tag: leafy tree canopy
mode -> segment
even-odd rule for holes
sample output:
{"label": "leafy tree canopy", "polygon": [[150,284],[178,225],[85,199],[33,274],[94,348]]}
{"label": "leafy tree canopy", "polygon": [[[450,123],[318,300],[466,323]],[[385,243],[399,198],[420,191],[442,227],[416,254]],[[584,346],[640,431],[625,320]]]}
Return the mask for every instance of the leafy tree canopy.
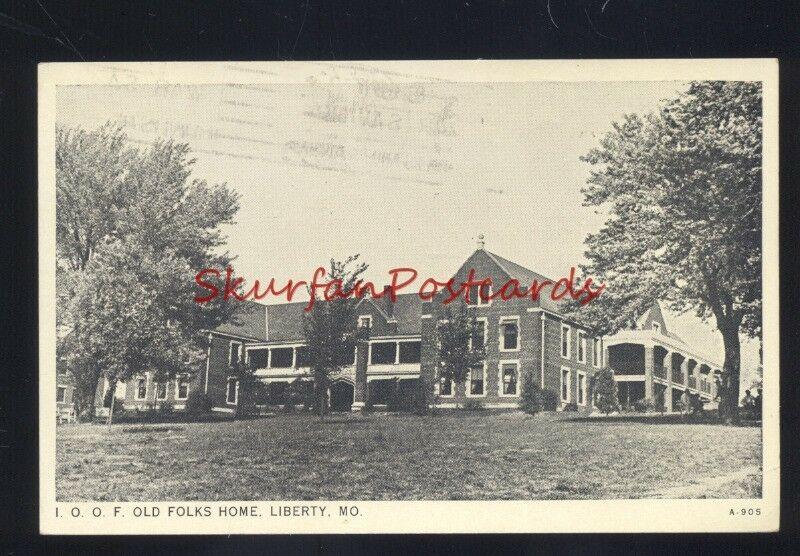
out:
{"label": "leafy tree canopy", "polygon": [[57,297],[59,324],[71,329],[69,347],[63,354],[72,364],[73,374],[89,374],[88,385],[104,374],[112,384],[142,372],[153,371],[160,380],[191,368],[203,358],[198,331],[216,327],[237,309],[231,303],[194,304],[194,276],[199,268],[224,267],[232,260],[228,253],[219,251],[225,240],[219,227],[232,223],[239,197],[224,184],[212,186],[201,180],[190,180],[193,161],[188,145],[159,140],[147,148],[132,148],[122,128],[108,124],[96,130],[58,129],[56,139],[56,186]]}

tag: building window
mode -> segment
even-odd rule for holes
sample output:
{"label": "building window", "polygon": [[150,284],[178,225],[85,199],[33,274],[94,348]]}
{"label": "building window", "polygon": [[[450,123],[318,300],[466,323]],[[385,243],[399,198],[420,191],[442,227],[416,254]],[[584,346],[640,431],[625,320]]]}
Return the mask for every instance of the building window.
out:
{"label": "building window", "polygon": [[485,366],[474,368],[470,371],[467,394],[469,396],[485,396]]}
{"label": "building window", "polygon": [[156,383],[156,400],[167,400],[167,383],[163,382]]}
{"label": "building window", "polygon": [[147,395],[147,377],[143,378],[137,378],[137,385],[135,399],[142,400],[146,399]]}
{"label": "building window", "polygon": [[508,351],[514,351],[519,349],[519,328],[517,320],[507,320],[501,319],[500,328],[500,334],[501,350]]}
{"label": "building window", "polygon": [[570,387],[571,377],[571,373],[570,369],[566,368],[561,368],[561,401],[568,404],[571,400],[571,391]]}
{"label": "building window", "polygon": [[66,399],[66,387],[62,386],[58,386],[57,389],[57,403],[64,403]]}
{"label": "building window", "polygon": [[486,336],[487,326],[488,322],[486,318],[477,318],[476,321],[476,327],[474,331],[474,335],[470,339],[470,348],[471,350],[473,345],[486,346]]}
{"label": "building window", "polygon": [[372,327],[372,316],[368,315],[363,315],[365,316],[359,316],[358,321],[358,323],[359,327],[364,328],[368,328],[368,329]]}
{"label": "building window", "polygon": [[477,306],[486,306],[491,305],[491,297],[493,292],[491,284],[482,284],[478,292],[477,299]]}
{"label": "building window", "polygon": [[242,346],[241,342],[231,341],[229,347],[229,366],[235,366],[240,362],[242,350]]}
{"label": "building window", "polygon": [[310,365],[308,348],[305,346],[300,346],[296,348],[296,367],[307,367]]}
{"label": "building window", "polygon": [[396,342],[376,342],[371,344],[371,357],[370,364],[395,364],[397,344]]}
{"label": "building window", "polygon": [[578,371],[576,377],[577,375],[577,403],[580,405],[586,405],[586,373]]}
{"label": "building window", "polygon": [[518,389],[519,379],[518,370],[519,372],[519,366],[517,362],[501,363],[500,368],[501,396],[515,396],[519,395]]}
{"label": "building window", "polygon": [[229,377],[227,382],[226,393],[226,403],[230,405],[236,405],[238,400],[238,380],[234,377]]}
{"label": "building window", "polygon": [[283,347],[281,348],[275,348],[271,349],[270,360],[270,368],[291,368],[293,364],[293,348],[289,347]]}
{"label": "building window", "polygon": [[439,395],[443,397],[453,397],[453,381],[448,379],[442,378],[439,384]]}
{"label": "building window", "polygon": [[471,306],[487,306],[491,305],[493,292],[492,285],[490,284],[482,284],[479,286],[474,286],[470,288],[469,287],[467,304]]}
{"label": "building window", "polygon": [[248,349],[247,352],[249,361],[251,365],[254,369],[264,369],[268,367],[269,359],[269,350],[265,348],[260,348],[258,349]]}
{"label": "building window", "polygon": [[399,363],[420,363],[421,359],[421,341],[413,341],[411,342],[399,342]]}
{"label": "building window", "polygon": [[571,328],[567,325],[562,325],[561,330],[561,356],[565,358],[569,358],[571,349]]}
{"label": "building window", "polygon": [[602,366],[602,355],[601,342],[599,338],[594,338],[592,342],[593,349],[592,361],[593,366],[598,368]]}
{"label": "building window", "polygon": [[184,400],[188,398],[189,384],[188,377],[184,376],[176,378],[176,399],[180,400]]}
{"label": "building window", "polygon": [[582,363],[586,363],[586,340],[584,331],[578,330],[576,333],[578,358],[578,361]]}
{"label": "building window", "polygon": [[653,322],[652,325],[652,329],[657,332],[660,333],[661,331],[661,327],[660,323],[656,322]]}

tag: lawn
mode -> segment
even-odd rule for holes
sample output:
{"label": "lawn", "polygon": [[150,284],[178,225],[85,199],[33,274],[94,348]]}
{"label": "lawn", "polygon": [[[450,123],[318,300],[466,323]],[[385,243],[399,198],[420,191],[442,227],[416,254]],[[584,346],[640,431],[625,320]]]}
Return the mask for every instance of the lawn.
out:
{"label": "lawn", "polygon": [[57,427],[57,497],[59,501],[287,500],[342,499],[361,500],[592,499],[657,497],[678,498],[761,497],[761,428],[679,423],[657,416],[634,419],[583,418],[573,414],[544,413],[533,417],[516,412],[450,412],[429,416],[401,414],[332,415],[322,424],[315,415],[287,414],[252,420],[139,426],[82,424]]}

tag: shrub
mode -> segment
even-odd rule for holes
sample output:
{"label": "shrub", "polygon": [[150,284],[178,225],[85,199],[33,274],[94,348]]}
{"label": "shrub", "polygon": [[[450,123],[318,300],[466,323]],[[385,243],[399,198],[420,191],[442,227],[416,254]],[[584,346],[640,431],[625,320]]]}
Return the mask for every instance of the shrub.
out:
{"label": "shrub", "polygon": [[558,407],[559,403],[559,398],[558,393],[554,391],[549,389],[542,390],[542,395],[543,405],[544,411],[556,411]]}
{"label": "shrub", "polygon": [[542,410],[543,406],[543,396],[541,388],[534,382],[532,373],[527,373],[523,380],[521,397],[519,403],[519,408],[523,411],[529,414],[534,415]]}
{"label": "shrub", "polygon": [[174,409],[173,403],[169,402],[162,402],[159,406],[158,410],[160,414],[164,415],[168,415],[173,413]]}
{"label": "shrub", "polygon": [[306,410],[310,410],[314,408],[315,402],[313,381],[298,378],[290,383],[285,393],[286,405],[303,405]]}
{"label": "shrub", "polygon": [[192,390],[189,394],[185,407],[187,413],[194,414],[202,414],[211,412],[212,408],[212,403],[209,397],[203,392],[199,390]]}
{"label": "shrub", "polygon": [[467,399],[463,405],[463,410],[468,411],[476,411],[484,409],[483,402],[478,399]]}
{"label": "shrub", "polygon": [[655,411],[655,404],[652,398],[641,398],[643,399],[636,400],[633,405],[634,411],[642,413]]}
{"label": "shrub", "polygon": [[576,403],[566,403],[563,409],[564,412],[576,412],[578,411],[578,407]]}
{"label": "shrub", "polygon": [[594,374],[592,378],[591,389],[591,397],[594,405],[603,413],[607,415],[615,411],[620,411],[617,385],[614,376],[612,369],[605,368]]}

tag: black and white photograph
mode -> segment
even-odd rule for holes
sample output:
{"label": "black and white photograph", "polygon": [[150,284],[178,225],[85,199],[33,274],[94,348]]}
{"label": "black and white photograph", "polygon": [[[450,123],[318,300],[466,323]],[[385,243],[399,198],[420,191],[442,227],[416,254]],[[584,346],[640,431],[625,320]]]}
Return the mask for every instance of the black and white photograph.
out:
{"label": "black and white photograph", "polygon": [[770,530],[778,517],[777,188],[777,63],[768,59],[720,61],[495,62],[157,63],[48,64],[40,67],[40,415],[43,530],[72,533],[99,525],[111,532],[369,532]]}

